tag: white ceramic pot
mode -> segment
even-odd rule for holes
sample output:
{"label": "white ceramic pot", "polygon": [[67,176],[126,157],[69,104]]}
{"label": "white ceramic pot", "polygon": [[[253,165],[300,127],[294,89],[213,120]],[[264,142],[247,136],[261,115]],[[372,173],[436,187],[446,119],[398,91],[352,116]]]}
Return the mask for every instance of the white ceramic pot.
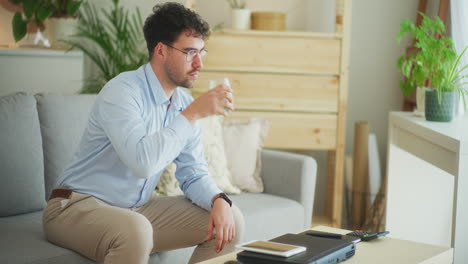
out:
{"label": "white ceramic pot", "polygon": [[69,17],[63,17],[58,18],[50,18],[51,24],[50,36],[51,44],[53,48],[69,48],[70,46],[62,41],[60,40],[68,40],[71,35],[75,34],[77,25],[77,19]]}
{"label": "white ceramic pot", "polygon": [[233,29],[246,30],[250,29],[251,17],[251,11],[247,9],[232,9],[231,18],[231,26]]}

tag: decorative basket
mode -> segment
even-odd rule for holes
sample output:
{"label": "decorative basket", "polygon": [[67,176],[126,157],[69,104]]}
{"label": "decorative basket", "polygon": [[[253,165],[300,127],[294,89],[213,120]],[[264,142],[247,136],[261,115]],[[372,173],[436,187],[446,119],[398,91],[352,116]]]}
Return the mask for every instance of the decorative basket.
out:
{"label": "decorative basket", "polygon": [[252,12],[251,19],[251,29],[255,30],[278,31],[286,31],[286,13],[282,12]]}

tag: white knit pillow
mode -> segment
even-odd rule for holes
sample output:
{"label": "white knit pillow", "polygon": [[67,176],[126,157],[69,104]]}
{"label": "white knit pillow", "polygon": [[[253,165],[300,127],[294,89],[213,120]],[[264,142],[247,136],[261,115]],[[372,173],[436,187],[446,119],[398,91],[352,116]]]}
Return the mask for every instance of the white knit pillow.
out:
{"label": "white knit pillow", "polygon": [[268,132],[269,126],[267,120],[259,118],[254,118],[249,120],[232,120],[224,122],[224,145],[228,162],[228,167],[232,177],[232,183],[243,191],[250,192],[263,192],[264,189],[261,177],[261,150],[264,144]]}
{"label": "white knit pillow", "polygon": [[[200,120],[199,122],[202,131],[201,142],[204,148],[205,159],[207,161],[209,173],[213,178],[218,187],[225,193],[234,194],[240,193],[240,189],[232,185],[230,172],[228,168],[224,146],[222,122],[223,122],[223,116],[211,116]],[[170,196],[182,195],[183,194],[179,187],[178,181],[175,177],[175,173],[176,167],[174,163],[171,163],[162,174],[157,189],[157,193],[161,195]]]}
{"label": "white knit pillow", "polygon": [[176,164],[172,162],[163,172],[161,176],[158,184],[156,189],[156,193],[159,195],[164,196],[178,196],[183,195],[183,193],[179,186],[179,182],[175,179]]}

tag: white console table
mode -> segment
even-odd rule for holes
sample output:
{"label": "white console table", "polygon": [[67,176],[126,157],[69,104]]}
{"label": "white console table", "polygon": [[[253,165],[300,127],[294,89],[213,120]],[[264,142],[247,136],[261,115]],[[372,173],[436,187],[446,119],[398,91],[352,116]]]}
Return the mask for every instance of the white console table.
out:
{"label": "white console table", "polygon": [[71,51],[33,48],[35,49],[22,48],[16,49],[0,48],[0,78],[1,82],[0,89],[0,96],[17,92],[26,92],[32,94],[43,92],[48,92],[62,94],[75,94],[81,91],[83,83],[83,66],[84,56],[81,51]]}
{"label": "white console table", "polygon": [[455,118],[451,123],[430,122],[409,112],[391,112],[389,119],[387,178],[387,200],[386,227],[393,237],[425,243],[454,247],[454,264],[468,263],[468,116]]}

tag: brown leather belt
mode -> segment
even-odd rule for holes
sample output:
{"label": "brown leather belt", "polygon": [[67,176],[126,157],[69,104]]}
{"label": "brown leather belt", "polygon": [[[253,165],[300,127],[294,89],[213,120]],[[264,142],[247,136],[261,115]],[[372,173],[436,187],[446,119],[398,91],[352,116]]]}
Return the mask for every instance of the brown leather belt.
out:
{"label": "brown leather belt", "polygon": [[57,189],[53,189],[50,195],[49,200],[56,198],[63,198],[68,199],[72,193],[73,191],[69,189],[61,188],[55,188]]}

